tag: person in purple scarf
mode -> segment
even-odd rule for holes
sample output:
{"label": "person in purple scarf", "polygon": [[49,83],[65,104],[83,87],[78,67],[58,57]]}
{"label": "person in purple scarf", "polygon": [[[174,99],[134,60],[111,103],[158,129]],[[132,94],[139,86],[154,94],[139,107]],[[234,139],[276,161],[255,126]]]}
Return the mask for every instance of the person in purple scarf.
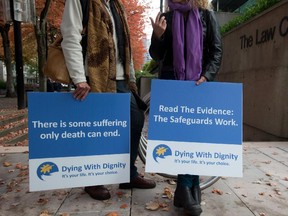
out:
{"label": "person in purple scarf", "polygon": [[[221,37],[218,24],[213,11],[208,10],[208,4],[207,0],[168,0],[169,11],[165,13],[157,15],[155,21],[150,17],[153,30],[149,51],[152,58],[161,63],[158,75],[160,79],[195,81],[196,86],[207,81],[213,81],[221,65],[222,53],[222,48]],[[187,214],[193,216],[198,216],[202,213],[201,202],[201,193],[199,175],[190,175],[180,173],[177,178],[177,185],[174,197],[174,206],[179,207],[183,207]]]}

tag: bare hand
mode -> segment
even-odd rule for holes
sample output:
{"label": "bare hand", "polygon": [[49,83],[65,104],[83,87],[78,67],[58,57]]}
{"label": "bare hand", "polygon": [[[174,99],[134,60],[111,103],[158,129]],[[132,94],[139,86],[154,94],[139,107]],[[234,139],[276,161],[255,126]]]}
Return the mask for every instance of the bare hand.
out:
{"label": "bare hand", "polygon": [[74,92],[73,93],[74,98],[78,100],[84,100],[90,91],[91,88],[90,87],[88,84],[89,83],[83,82],[79,83],[77,83],[76,86],[76,88]]}
{"label": "bare hand", "polygon": [[196,83],[196,85],[200,85],[202,83],[207,81],[206,77],[202,76],[200,78]]}
{"label": "bare hand", "polygon": [[154,22],[153,18],[150,17],[152,27],[155,35],[158,39],[161,38],[161,37],[165,31],[167,26],[167,24],[164,16],[163,15],[160,19],[161,12],[159,12],[156,17],[155,22]]}

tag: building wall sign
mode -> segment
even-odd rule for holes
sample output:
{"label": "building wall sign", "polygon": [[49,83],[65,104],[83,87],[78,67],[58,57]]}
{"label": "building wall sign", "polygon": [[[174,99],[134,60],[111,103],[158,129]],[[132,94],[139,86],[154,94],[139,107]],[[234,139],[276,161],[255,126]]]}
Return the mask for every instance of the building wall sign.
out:
{"label": "building wall sign", "polygon": [[282,37],[288,36],[288,16],[284,16],[280,21],[279,24],[265,29],[256,29],[255,34],[253,35],[249,35],[245,34],[240,37],[240,45],[241,49],[246,49],[251,47],[255,44],[258,45],[269,42],[274,40],[275,36],[277,33]]}

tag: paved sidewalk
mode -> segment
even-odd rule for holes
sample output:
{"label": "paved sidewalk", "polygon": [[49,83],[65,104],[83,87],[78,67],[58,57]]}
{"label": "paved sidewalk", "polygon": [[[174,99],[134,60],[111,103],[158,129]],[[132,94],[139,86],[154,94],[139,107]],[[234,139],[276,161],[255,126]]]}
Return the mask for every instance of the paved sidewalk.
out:
{"label": "paved sidewalk", "polygon": [[[96,201],[90,198],[81,188],[77,188],[61,190],[55,190],[29,193],[28,171],[27,169],[28,161],[27,147],[0,147],[0,216],[14,215],[29,216],[45,216],[49,215],[66,216],[104,216],[112,212],[122,216],[149,216],[153,215],[164,216],[180,216],[185,215],[182,210],[175,208],[172,201],[163,195],[166,186],[174,193],[175,185],[169,183],[169,179],[156,175],[145,174],[146,177],[156,179],[157,185],[156,189],[145,190],[136,189],[130,190],[122,190],[118,189],[117,185],[108,185],[111,192],[112,198],[107,201]],[[203,191],[203,200],[202,204],[203,210],[202,216],[287,216],[288,196],[288,142],[246,142],[243,147],[244,159],[244,178],[223,178],[209,188]],[[159,202],[162,206],[157,210],[153,211],[145,209],[145,204],[151,202]],[[138,167],[144,173],[142,163],[138,160]]]}
{"label": "paved sidewalk", "polygon": [[0,95],[0,110],[4,109],[17,110],[17,98],[7,98],[3,95]]}

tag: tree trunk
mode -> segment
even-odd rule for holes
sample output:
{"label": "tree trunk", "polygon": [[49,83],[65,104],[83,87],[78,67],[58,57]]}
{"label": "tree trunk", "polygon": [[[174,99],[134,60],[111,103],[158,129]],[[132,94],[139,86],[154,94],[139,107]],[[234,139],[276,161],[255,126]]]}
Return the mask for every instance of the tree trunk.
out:
{"label": "tree trunk", "polygon": [[37,19],[35,29],[37,44],[38,50],[37,48],[38,54],[38,62],[39,82],[39,91],[42,92],[46,92],[47,90],[47,79],[44,74],[43,71],[44,64],[46,63],[47,49],[47,40],[46,21],[47,13],[48,13],[51,2],[51,0],[46,0],[44,9],[42,11],[39,19]]}
{"label": "tree trunk", "polygon": [[45,35],[46,35],[46,30],[45,26],[43,29],[43,25],[45,25],[45,22],[41,21],[38,21],[36,30],[37,32],[36,36],[37,42],[38,59],[38,63],[39,81],[39,91],[42,92],[46,92],[47,88],[47,80],[42,70],[45,63],[46,63],[47,47],[46,43],[47,43]]}
{"label": "tree trunk", "polygon": [[6,90],[6,97],[15,97],[17,96],[16,93],[14,86],[14,82],[12,69],[11,58],[11,54],[10,43],[8,34],[10,29],[10,24],[6,24],[2,27],[0,27],[0,30],[3,41],[4,55],[4,61],[6,68],[7,73]]}

